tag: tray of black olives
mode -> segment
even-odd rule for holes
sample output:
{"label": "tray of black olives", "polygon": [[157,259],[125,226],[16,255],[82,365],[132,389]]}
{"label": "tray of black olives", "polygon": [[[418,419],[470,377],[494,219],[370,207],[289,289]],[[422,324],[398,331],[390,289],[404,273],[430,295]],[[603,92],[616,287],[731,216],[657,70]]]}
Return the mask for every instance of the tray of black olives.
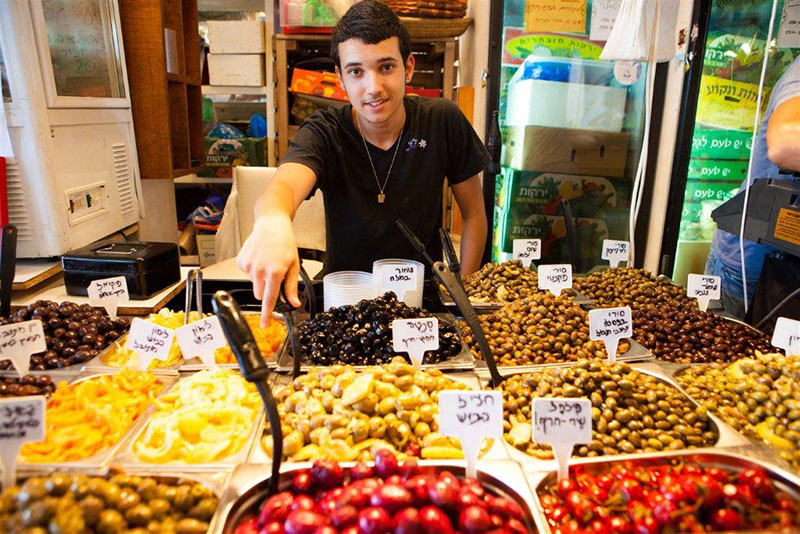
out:
{"label": "tray of black olives", "polygon": [[[8,317],[0,317],[0,325],[39,319],[42,323],[47,348],[45,352],[33,354],[30,360],[30,371],[48,371],[57,373],[63,369],[78,370],[129,330],[129,320],[124,318],[112,320],[102,308],[95,308],[87,304],[80,305],[66,301],[59,304],[52,301],[39,300],[14,312]],[[9,360],[0,360],[0,370],[10,370],[14,368]]]}
{"label": "tray of black olives", "polygon": [[[41,372],[33,372],[21,377],[14,371],[0,371],[0,399],[4,398],[40,395],[49,396],[56,390],[56,382],[49,374]],[[59,380],[70,380],[78,376],[81,371],[75,370],[75,371],[62,373],[58,377]]]}
{"label": "tray of black olives", "polygon": [[[434,314],[415,307],[410,307],[395,297],[394,293],[389,292],[375,299],[361,301],[357,304],[333,308],[299,324],[295,333],[302,349],[301,371],[307,371],[310,367],[343,364],[353,365],[357,369],[388,363],[397,355],[407,356],[392,350],[392,320],[431,317],[439,318],[439,350],[427,352],[423,360],[424,366],[446,370],[474,370],[474,359],[469,350],[463,342],[453,315],[444,313]],[[281,349],[278,359],[277,372],[290,372],[293,366],[292,343],[288,341]]]}

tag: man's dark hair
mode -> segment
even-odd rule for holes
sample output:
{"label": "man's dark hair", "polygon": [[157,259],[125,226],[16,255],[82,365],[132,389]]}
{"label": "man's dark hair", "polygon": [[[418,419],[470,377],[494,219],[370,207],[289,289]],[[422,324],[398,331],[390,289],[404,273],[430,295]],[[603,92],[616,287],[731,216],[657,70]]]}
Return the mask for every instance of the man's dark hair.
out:
{"label": "man's dark hair", "polygon": [[404,65],[410,53],[410,38],[407,31],[395,13],[385,4],[376,0],[363,0],[350,7],[334,28],[331,37],[331,56],[337,66],[341,68],[338,48],[339,44],[350,39],[357,39],[366,44],[376,44],[395,36],[398,38],[401,56]]}

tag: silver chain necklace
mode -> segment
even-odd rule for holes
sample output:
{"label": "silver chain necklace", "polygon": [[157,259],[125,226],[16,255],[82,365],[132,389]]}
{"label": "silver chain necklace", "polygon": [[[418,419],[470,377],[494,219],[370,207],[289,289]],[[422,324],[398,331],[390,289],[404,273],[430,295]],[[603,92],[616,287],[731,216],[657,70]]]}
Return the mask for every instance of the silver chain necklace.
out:
{"label": "silver chain necklace", "polygon": [[372,170],[379,192],[377,196],[377,200],[379,204],[384,203],[386,195],[383,193],[391,173],[400,144],[404,129],[404,124],[399,135],[395,142],[396,146],[386,177],[382,186],[380,183],[365,139],[363,135],[358,114],[356,115],[359,133],[362,139]]}

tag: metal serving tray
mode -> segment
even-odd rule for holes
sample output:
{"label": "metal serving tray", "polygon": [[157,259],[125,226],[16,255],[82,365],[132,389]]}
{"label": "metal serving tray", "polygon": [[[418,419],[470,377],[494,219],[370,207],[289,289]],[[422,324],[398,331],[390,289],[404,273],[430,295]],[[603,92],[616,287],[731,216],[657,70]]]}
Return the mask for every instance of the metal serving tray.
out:
{"label": "metal serving tray", "polygon": [[[643,454],[629,455],[623,459],[610,459],[598,458],[573,460],[570,465],[581,465],[591,473],[610,472],[614,465],[620,462],[632,462],[643,466],[660,464],[671,459],[678,459],[686,463],[695,463],[710,467],[717,467],[738,472],[752,468],[764,469],[779,489],[788,493],[796,499],[800,499],[800,477],[758,457],[758,452],[747,448],[736,450],[699,449],[691,451],[673,451],[656,454]],[[539,493],[555,482],[557,476],[555,471],[536,471],[526,470],[525,474],[534,492],[536,513],[541,525],[539,530],[543,534],[548,534],[552,532],[544,516],[544,511],[539,498]],[[756,534],[764,531],[747,530],[738,532]]]}
{"label": "metal serving tray", "polygon": [[[140,370],[138,366],[130,367],[118,367],[109,365],[105,362],[105,358],[112,354],[116,350],[115,346],[118,342],[120,346],[124,347],[127,339],[128,334],[126,334],[107,347],[94,358],[85,364],[87,370],[109,372],[114,372],[126,369],[131,370]],[[168,373],[176,373],[180,368],[181,364],[173,364],[168,366],[151,368],[147,370],[155,374]]]}
{"label": "metal serving tray", "polygon": [[[456,333],[461,341],[461,351],[454,357],[439,363],[431,364],[423,364],[423,368],[439,369],[443,371],[468,370],[475,370],[475,360],[463,339],[460,332],[455,318],[452,314],[444,313],[435,313],[434,316],[453,325],[456,329]],[[277,372],[292,372],[293,368],[293,359],[289,352],[289,343],[282,345],[282,349],[278,357]],[[306,372],[313,367],[321,367],[318,365],[309,364],[302,362],[300,368],[301,372]],[[365,370],[375,365],[355,365],[353,369],[360,370]]]}
{"label": "metal serving tray", "polygon": [[149,417],[146,424],[141,425],[127,436],[113,461],[113,465],[128,470],[139,470],[145,472],[154,472],[159,473],[169,470],[181,472],[200,472],[230,470],[233,466],[244,463],[248,457],[256,437],[260,435],[260,430],[263,426],[264,412],[263,405],[260,405],[252,424],[245,442],[239,451],[223,459],[213,462],[192,464],[181,461],[158,463],[151,463],[140,460],[133,450],[134,443],[142,436],[150,422]]}
{"label": "metal serving tray", "polygon": [[[507,376],[524,372],[530,372],[550,368],[556,368],[571,367],[577,365],[578,361],[572,361],[543,364],[526,365],[516,366],[503,366],[498,363],[497,368],[501,376]],[[654,360],[654,355],[646,348],[631,338],[624,338],[630,345],[630,349],[622,355],[617,356],[617,361],[625,363],[640,362]],[[480,379],[485,379],[489,377],[489,370],[486,363],[483,359],[475,359],[475,369]]]}
{"label": "metal serving tray", "polygon": [[[258,514],[257,507],[266,495],[270,474],[264,465],[254,464],[244,464],[236,467],[221,498],[220,503],[209,530],[210,534],[232,534],[237,524],[248,514]],[[533,514],[536,507],[532,493],[519,464],[509,461],[483,461],[478,463],[478,479],[488,488],[499,495],[512,499],[521,506],[526,516],[528,531],[533,533],[542,528],[541,518]],[[461,461],[421,461],[420,466],[423,474],[428,473],[433,474],[446,468],[458,477],[463,477],[465,470]],[[281,467],[279,489],[284,490],[289,488],[294,472],[311,467],[310,463],[299,463]],[[340,464],[346,468],[352,467],[353,461]]]}
{"label": "metal serving tray", "polygon": [[[202,363],[198,357],[193,357],[185,360],[178,369],[181,371],[197,371],[206,369],[206,366]],[[271,370],[277,367],[279,354],[285,351],[285,346],[288,341],[288,335],[284,337],[275,353],[269,357],[264,359],[267,365]],[[221,368],[232,368],[239,369],[238,363],[230,363],[228,364],[216,364]],[[285,321],[282,315],[277,313],[273,313],[273,320]],[[248,313],[244,312],[243,316],[260,316],[260,313]]]}
{"label": "metal serving tray", "polygon": [[[115,455],[131,434],[136,433],[144,424],[155,409],[153,404],[151,403],[114,445],[84,459],[68,462],[40,463],[33,463],[17,462],[17,469],[21,474],[69,470],[96,473],[103,473],[109,466]],[[156,398],[167,392],[177,382],[177,375],[158,374],[155,378],[163,383],[164,387]],[[70,386],[96,377],[115,373],[87,371],[70,382]]]}
{"label": "metal serving tray", "polygon": [[[711,422],[711,429],[718,437],[712,446],[690,450],[700,450],[712,447],[738,447],[749,445],[750,441],[717,417],[709,413],[709,418]],[[543,451],[543,457],[532,456],[521,451],[509,443],[503,438],[504,443],[508,450],[510,458],[524,465],[532,464],[545,465],[555,466],[555,460],[546,457],[547,453]],[[641,372],[652,376],[658,380],[667,384],[681,392],[684,396],[697,406],[700,404],[690,397],[669,377],[660,370],[657,365],[649,363],[644,364],[634,364],[630,366]],[[606,458],[626,458],[649,453],[632,453],[630,454],[606,455],[596,457],[601,459]],[[523,374],[518,372],[512,374]]]}
{"label": "metal serving tray", "polygon": [[[514,301],[475,301],[470,298],[470,302],[477,313],[482,314],[491,313]],[[454,314],[461,314],[460,310],[447,291],[438,285],[439,294],[443,305]],[[580,292],[576,290],[572,289],[574,296],[572,299],[575,304],[580,305],[591,305],[592,301]]]}

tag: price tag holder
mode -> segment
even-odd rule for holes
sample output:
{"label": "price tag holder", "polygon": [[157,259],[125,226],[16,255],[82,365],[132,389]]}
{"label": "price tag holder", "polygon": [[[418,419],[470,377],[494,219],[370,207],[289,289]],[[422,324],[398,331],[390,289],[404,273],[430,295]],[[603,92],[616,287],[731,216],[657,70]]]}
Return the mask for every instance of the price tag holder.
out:
{"label": "price tag holder", "polygon": [[534,442],[551,444],[555,458],[558,463],[558,481],[568,478],[568,466],[574,444],[589,444],[592,439],[592,429],[591,400],[584,398],[535,398],[533,402],[533,413],[532,438]]}
{"label": "price tag holder", "polygon": [[131,350],[138,355],[141,370],[146,371],[152,360],[157,359],[163,361],[168,359],[171,346],[176,331],[149,322],[139,318],[134,318],[132,322],[126,343],[126,349]]}
{"label": "price tag holder", "polygon": [[37,319],[9,324],[0,326],[0,360],[9,359],[21,377],[29,373],[31,355],[46,351],[47,347],[42,322]]}
{"label": "price tag holder", "polygon": [[26,396],[0,400],[0,456],[3,466],[3,488],[6,489],[14,485],[16,478],[16,461],[20,448],[24,443],[42,441],[45,436],[45,414],[46,398],[42,396]]}
{"label": "price tag holder", "polygon": [[385,265],[381,267],[381,286],[384,291],[393,291],[399,300],[402,300],[407,291],[416,291],[418,288],[418,280],[417,265],[410,264]]}
{"label": "price tag holder", "polygon": [[477,471],[476,467],[481,445],[484,438],[494,437],[502,438],[503,432],[503,404],[502,393],[498,391],[474,391],[446,390],[439,393],[439,406],[440,430],[443,435],[458,438],[465,456],[467,477],[477,478]]}
{"label": "price tag holder", "polygon": [[610,361],[616,361],[616,353],[620,339],[632,337],[632,316],[630,307],[620,307],[596,309],[589,311],[590,340],[603,340]]}
{"label": "price tag holder", "polygon": [[603,241],[601,258],[608,261],[613,268],[618,267],[620,262],[629,262],[630,246],[629,241],[613,240],[606,239]]}
{"label": "price tag holder", "polygon": [[114,321],[117,317],[117,311],[120,302],[129,301],[129,296],[126,278],[123,276],[94,280],[89,285],[87,289],[88,295],[90,302],[93,306],[102,306]]}
{"label": "price tag holder", "polygon": [[775,347],[783,349],[786,355],[800,355],[800,321],[791,319],[784,317],[779,317],[776,322],[771,343]]}
{"label": "price tag holder", "polygon": [[687,293],[689,297],[697,299],[700,310],[706,312],[710,300],[719,300],[721,296],[721,278],[718,276],[695,274],[688,274]]}
{"label": "price tag holder", "polygon": [[399,319],[392,321],[392,332],[393,348],[395,352],[408,354],[412,363],[416,369],[420,370],[425,352],[439,350],[439,331],[438,318]]}
{"label": "price tag holder", "polygon": [[227,341],[217,316],[212,316],[175,329],[175,336],[182,353],[186,359],[198,356],[206,367],[211,369],[216,367],[215,350],[226,345]]}
{"label": "price tag holder", "polygon": [[539,265],[537,270],[538,272],[538,289],[551,291],[554,295],[559,296],[563,289],[570,289],[572,286],[572,266],[569,264],[555,264],[551,265]]}
{"label": "price tag holder", "polygon": [[531,267],[532,261],[541,259],[541,239],[514,239],[512,244],[513,248],[513,259],[519,259],[527,267]]}

